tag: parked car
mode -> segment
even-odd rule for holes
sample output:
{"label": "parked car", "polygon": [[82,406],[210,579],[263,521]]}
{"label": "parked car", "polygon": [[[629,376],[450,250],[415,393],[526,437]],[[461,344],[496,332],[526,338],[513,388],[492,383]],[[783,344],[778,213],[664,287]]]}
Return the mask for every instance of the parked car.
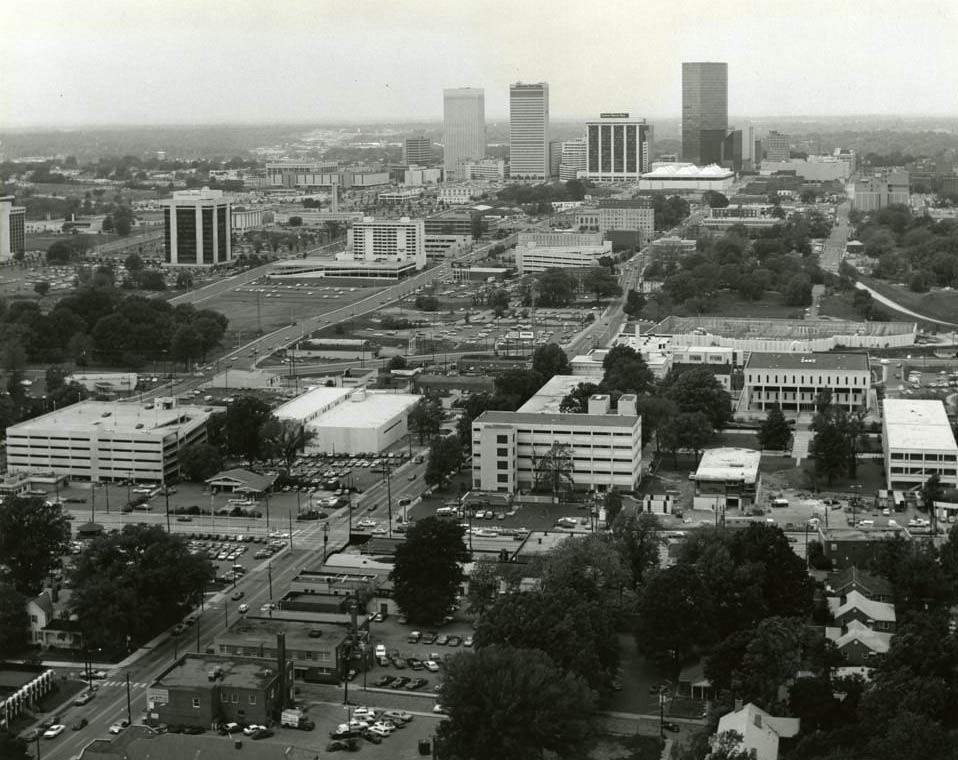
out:
{"label": "parked car", "polygon": [[395,710],[390,710],[385,712],[384,712],[382,717],[390,721],[400,728],[414,719],[413,715],[405,711]]}
{"label": "parked car", "polygon": [[402,689],[407,686],[411,679],[404,676],[400,676],[393,681],[390,687],[393,689]]}
{"label": "parked car", "polygon": [[114,734],[118,734],[122,732],[130,723],[126,720],[121,721],[113,724],[109,727],[109,733]]}
{"label": "parked car", "polygon": [[54,724],[44,731],[43,738],[48,740],[53,739],[57,737],[65,730],[66,726],[62,724]]}
{"label": "parked car", "polygon": [[679,725],[676,723],[667,721],[662,724],[663,729],[670,732],[677,733],[681,730]]}

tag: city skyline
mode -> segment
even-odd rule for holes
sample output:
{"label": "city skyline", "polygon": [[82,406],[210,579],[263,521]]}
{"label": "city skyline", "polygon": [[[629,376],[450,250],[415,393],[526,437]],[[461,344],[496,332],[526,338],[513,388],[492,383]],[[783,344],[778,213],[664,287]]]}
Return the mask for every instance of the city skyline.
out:
{"label": "city skyline", "polygon": [[[859,10],[816,0],[757,6],[739,2],[726,8],[700,0],[684,0],[656,11],[654,23],[635,25],[638,8],[623,0],[557,9],[538,0],[498,13],[495,5],[443,7],[441,13],[424,0],[398,2],[295,1],[266,9],[250,0],[236,0],[226,18],[215,8],[174,0],[162,6],[131,6],[110,0],[80,6],[58,0],[50,3],[17,7],[17,22],[0,33],[7,54],[0,63],[0,110],[4,127],[89,125],[267,123],[442,119],[444,89],[471,87],[485,89],[487,121],[508,118],[510,83],[549,81],[553,119],[585,119],[605,111],[626,111],[653,119],[681,117],[681,62],[720,61],[729,63],[729,112],[751,116],[912,115],[958,115],[958,56],[952,43],[958,36],[958,9],[945,0],[918,0],[907,5],[879,0]],[[569,30],[586,29],[598,19],[604,30],[595,43],[577,41]]]}

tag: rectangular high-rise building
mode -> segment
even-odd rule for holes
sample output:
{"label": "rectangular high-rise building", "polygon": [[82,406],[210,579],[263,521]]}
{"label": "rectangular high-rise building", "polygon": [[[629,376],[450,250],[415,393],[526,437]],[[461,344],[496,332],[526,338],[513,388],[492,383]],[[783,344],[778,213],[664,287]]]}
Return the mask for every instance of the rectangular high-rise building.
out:
{"label": "rectangular high-rise building", "polygon": [[231,204],[222,191],[205,188],[201,190],[174,191],[172,199],[160,202],[164,207],[164,227],[165,261],[169,265],[210,266],[229,263],[232,257],[231,240]]}
{"label": "rectangular high-rise building", "polygon": [[478,161],[485,158],[486,146],[486,132],[484,102],[484,90],[480,88],[455,88],[444,90],[444,156],[443,160],[445,179],[465,179],[456,175],[461,161]]}
{"label": "rectangular high-rise building", "polygon": [[517,83],[510,86],[510,176],[515,179],[539,180],[544,181],[550,177],[549,92],[548,83],[525,84]]}
{"label": "rectangular high-rise building", "polygon": [[0,262],[9,260],[23,255],[25,251],[25,207],[13,206],[14,196],[0,197]]}
{"label": "rectangular high-rise building", "polygon": [[351,251],[351,258],[355,261],[375,262],[377,261],[414,262],[417,270],[424,268],[426,264],[424,220],[405,217],[394,219],[378,219],[366,217],[360,222],[356,222],[348,234],[347,251]]}
{"label": "rectangular high-rise building", "polygon": [[587,162],[585,177],[590,180],[603,182],[614,181],[638,181],[641,175],[650,170],[650,156],[651,128],[645,120],[633,119],[626,113],[604,113],[596,120],[586,122]]}
{"label": "rectangular high-rise building", "polygon": [[584,171],[586,168],[586,159],[587,147],[585,138],[578,138],[562,142],[560,165],[559,168],[559,180],[565,181],[576,179],[579,171]]}
{"label": "rectangular high-rise building", "polygon": [[710,62],[684,62],[682,66],[682,89],[683,93],[682,116],[682,146],[683,160],[699,165],[718,164],[722,162],[723,142],[728,132],[728,63]]}
{"label": "rectangular high-rise building", "polygon": [[409,165],[428,166],[433,162],[432,141],[427,137],[421,136],[405,138],[403,146],[403,163]]}
{"label": "rectangular high-rise building", "polygon": [[764,143],[765,159],[771,162],[789,161],[790,156],[790,140],[788,135],[780,133],[775,130],[771,130],[767,135]]}

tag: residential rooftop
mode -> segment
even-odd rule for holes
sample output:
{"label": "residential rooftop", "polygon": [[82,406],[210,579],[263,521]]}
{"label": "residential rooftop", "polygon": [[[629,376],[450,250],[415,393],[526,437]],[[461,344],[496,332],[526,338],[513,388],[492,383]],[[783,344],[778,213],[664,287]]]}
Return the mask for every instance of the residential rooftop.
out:
{"label": "residential rooftop", "polygon": [[896,618],[895,608],[892,603],[872,600],[857,591],[851,591],[843,597],[834,596],[826,597],[829,610],[833,616],[837,617],[852,609],[856,609],[866,613],[871,620],[883,622],[895,622]]}
{"label": "residential rooftop", "polygon": [[815,370],[848,371],[868,371],[868,356],[864,353],[843,353],[821,352],[807,353],[763,352],[751,352],[745,369],[794,370],[810,371]]}

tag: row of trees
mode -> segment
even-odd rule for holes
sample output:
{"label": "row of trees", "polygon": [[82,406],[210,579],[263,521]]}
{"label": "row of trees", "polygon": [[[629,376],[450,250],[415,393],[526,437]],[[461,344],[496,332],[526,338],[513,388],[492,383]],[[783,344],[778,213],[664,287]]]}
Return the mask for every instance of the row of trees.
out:
{"label": "row of trees", "polygon": [[551,268],[522,283],[519,289],[520,302],[524,306],[538,305],[544,307],[565,307],[574,303],[579,293],[592,294],[596,302],[622,294],[621,288],[610,268],[603,266],[581,269]]}

